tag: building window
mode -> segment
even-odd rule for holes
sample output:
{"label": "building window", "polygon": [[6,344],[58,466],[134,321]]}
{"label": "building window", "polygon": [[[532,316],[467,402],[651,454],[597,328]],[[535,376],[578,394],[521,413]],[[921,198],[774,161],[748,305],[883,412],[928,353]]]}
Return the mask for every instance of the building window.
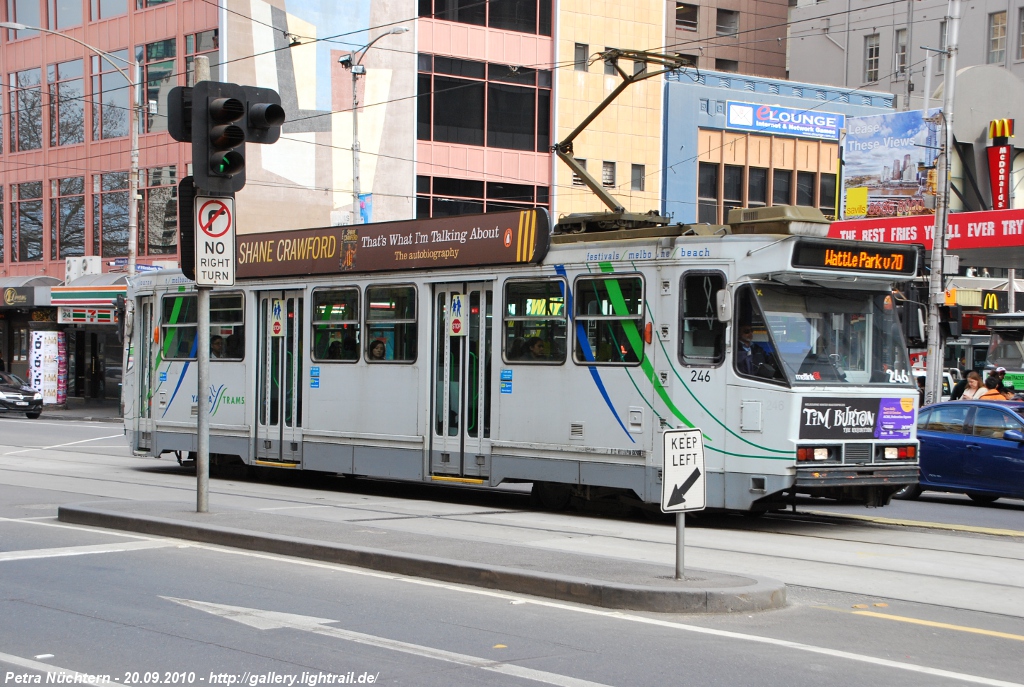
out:
{"label": "building window", "polygon": [[1024,59],[1024,8],[1019,9],[1018,26],[1018,46],[1016,59],[1020,60]]}
{"label": "building window", "polygon": [[197,347],[197,326],[198,304],[196,295],[172,295],[163,297],[161,323],[162,356],[165,360],[180,359],[195,359]]}
{"label": "building window", "polygon": [[[412,362],[416,360],[417,350],[416,292],[413,286],[371,286],[366,288],[366,324],[367,336],[366,357],[369,362]],[[371,357],[371,351],[379,340],[385,344],[384,358]]]}
{"label": "building window", "polygon": [[574,354],[575,362],[586,365],[638,365],[643,351],[634,347],[633,342],[642,340],[639,333],[643,331],[643,284],[641,278],[620,276],[608,278],[582,278],[576,281],[575,293],[577,332]]}
{"label": "building window", "polygon": [[81,59],[48,66],[48,77],[50,138],[50,146],[61,146],[85,143],[85,126],[83,64]]}
{"label": "building window", "polygon": [[[575,172],[573,172],[572,179],[572,184],[575,186],[583,186],[585,185],[582,177]],[[587,159],[575,158],[575,160],[579,166],[586,170],[587,164]]]}
{"label": "building window", "polygon": [[[41,26],[40,5],[39,0],[7,0],[7,21],[23,24],[29,26]],[[8,35],[8,40],[16,40],[39,35],[36,30],[25,30],[19,31],[9,30]]]}
{"label": "building window", "polygon": [[739,31],[739,12],[731,10],[718,9],[716,21],[716,36],[736,36]]}
{"label": "building window", "polygon": [[477,0],[419,0],[419,16],[489,27],[498,29],[552,36],[552,0],[490,0],[484,3]]}
{"label": "building window", "polygon": [[[138,104],[145,110],[140,122],[140,133],[149,133],[167,130],[167,95],[170,89],[177,85],[177,72],[175,63],[176,51],[176,40],[172,38],[136,47],[136,59],[141,66],[143,90],[141,95],[143,102]],[[154,0],[139,0],[151,3]]]}
{"label": "building window", "polygon": [[895,33],[894,71],[897,78],[901,78],[905,74],[907,67],[907,29],[897,29]]}
{"label": "building window", "polygon": [[700,162],[698,172],[698,223],[716,224],[719,222],[718,215],[718,164],[714,163]]}
{"label": "building window", "polygon": [[[618,73],[616,66],[616,61],[608,59],[604,59],[604,75],[617,75]],[[605,46],[605,53],[612,50],[615,48]]]}
{"label": "building window", "polygon": [[631,164],[631,191],[645,191],[645,181],[646,177],[645,170],[645,165],[637,164]]}
{"label": "building window", "polygon": [[143,9],[156,6],[162,5],[173,1],[175,0],[136,0],[136,5],[137,9]]}
{"label": "building window", "polygon": [[83,24],[82,9],[82,4],[81,0],[47,0],[49,12],[48,21],[50,29],[64,29],[79,26]]}
{"label": "building window", "polygon": [[577,71],[588,71],[589,65],[589,45],[586,44],[576,43],[574,49],[574,69]]}
{"label": "building window", "polygon": [[699,5],[676,2],[676,30],[697,31],[698,27],[698,21]]}
{"label": "building window", "polygon": [[719,71],[735,73],[739,71],[739,63],[735,60],[716,58],[715,61],[715,69]]}
{"label": "building window", "polygon": [[10,74],[10,151],[14,152],[38,149],[42,147],[41,70],[36,68]]}
{"label": "building window", "polygon": [[4,262],[5,240],[4,216],[3,207],[3,186],[0,184],[0,263]]}
{"label": "building window", "polygon": [[747,171],[748,176],[747,191],[747,198],[746,207],[764,207],[767,203],[767,188],[768,170],[764,168],[749,167]]}
{"label": "building window", "polygon": [[10,231],[11,241],[11,262],[41,261],[43,257],[43,183],[39,181],[11,185],[11,227]]}
{"label": "building window", "polygon": [[140,254],[159,255],[175,254],[177,250],[177,189],[176,166],[170,165],[143,170],[140,175],[139,240]]}
{"label": "building window", "polygon": [[864,41],[864,81],[867,83],[873,83],[878,81],[879,75],[880,41],[879,34],[866,35]]}
{"label": "building window", "polygon": [[512,280],[505,283],[505,308],[503,320],[504,335],[503,358],[506,362],[564,363],[567,347],[567,326],[565,304],[565,283],[561,280]]}
{"label": "building window", "polygon": [[602,166],[602,184],[604,187],[611,188],[615,187],[616,183],[616,164],[612,161],[603,161]]}
{"label": "building window", "polygon": [[793,170],[777,169],[773,171],[773,180],[772,205],[788,205],[792,204],[792,182]]}
{"label": "building window", "polygon": [[352,288],[313,291],[313,359],[320,360],[357,362],[360,356],[359,289]]}
{"label": "building window", "polygon": [[93,202],[93,255],[101,255],[105,257],[127,256],[128,252],[128,200],[129,174],[125,172],[115,172],[93,176],[92,198]]}
{"label": "building window", "polygon": [[712,273],[690,272],[683,277],[681,290],[679,358],[684,365],[693,366],[716,366],[721,364],[725,356],[725,340],[726,324],[717,317],[716,292],[726,288],[724,275],[718,272]]}
{"label": "building window", "polygon": [[487,86],[488,101],[487,144],[490,147],[532,151],[538,147],[535,135],[536,89],[493,83]]}
{"label": "building window", "polygon": [[815,206],[815,201],[814,197],[815,191],[815,178],[816,174],[813,172],[797,172],[796,205],[801,206]]}
{"label": "building window", "polygon": [[832,219],[836,218],[836,199],[837,179],[836,175],[827,173],[821,173],[819,180],[819,208],[826,217]]}
{"label": "building window", "polygon": [[[128,136],[128,111],[130,88],[122,73],[98,56],[91,56],[93,108],[92,135],[93,140],[107,139]],[[116,63],[128,59],[128,50],[121,50],[110,53]]]}
{"label": "building window", "polygon": [[186,42],[186,86],[194,86],[195,81],[194,74],[194,62],[196,56],[203,55],[210,57],[210,81],[220,81],[219,74],[220,74],[218,57],[219,43],[219,36],[218,29],[213,29],[188,35],[184,38]]}
{"label": "building window", "polygon": [[1005,11],[989,14],[988,23],[988,40],[987,63],[992,64],[996,64],[1004,62],[1005,58],[1007,19],[1007,15]]}
{"label": "building window", "polygon": [[50,219],[50,260],[86,255],[85,184],[85,176],[51,180]]}
{"label": "building window", "polygon": [[548,188],[529,185],[438,177],[417,176],[417,218],[423,218],[530,209],[536,207],[545,207],[548,203]]}
{"label": "building window", "polygon": [[127,0],[91,0],[91,19],[95,21],[125,14],[127,11],[128,4]]}
{"label": "building window", "polygon": [[723,188],[723,221],[728,222],[728,212],[732,209],[744,207],[743,191],[744,189],[744,167],[732,165],[724,165]]}
{"label": "building window", "polygon": [[945,66],[947,43],[947,25],[946,21],[941,21],[939,24],[939,40],[938,42],[939,48],[943,51],[938,53],[938,58],[937,69],[938,73],[943,73]]}

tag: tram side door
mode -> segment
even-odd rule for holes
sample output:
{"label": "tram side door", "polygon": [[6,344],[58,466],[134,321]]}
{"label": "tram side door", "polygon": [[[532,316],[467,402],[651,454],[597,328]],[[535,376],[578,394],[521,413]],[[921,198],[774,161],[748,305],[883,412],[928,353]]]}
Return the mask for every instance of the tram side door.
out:
{"label": "tram side door", "polygon": [[301,464],[302,439],[302,395],[305,376],[304,370],[303,317],[304,299],[301,291],[274,291],[259,293],[258,340],[256,444],[254,454],[257,463],[292,465]]}
{"label": "tram side door", "polygon": [[[474,478],[485,478],[490,474],[491,370],[493,291],[490,283],[435,284],[433,299],[434,346],[430,460],[431,475]],[[452,332],[451,321],[453,316],[461,317],[463,333]]]}
{"label": "tram side door", "polygon": [[155,371],[154,352],[159,346],[154,340],[154,297],[140,297],[134,318],[133,327],[135,336],[134,375],[136,389],[135,436],[135,450],[147,450],[152,448],[153,425],[152,406],[154,393],[153,376]]}

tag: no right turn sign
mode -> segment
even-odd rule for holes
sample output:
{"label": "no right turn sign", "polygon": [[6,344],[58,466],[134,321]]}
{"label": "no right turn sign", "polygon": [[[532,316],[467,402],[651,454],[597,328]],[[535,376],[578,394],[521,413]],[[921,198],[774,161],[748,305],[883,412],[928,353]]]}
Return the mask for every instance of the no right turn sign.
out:
{"label": "no right turn sign", "polygon": [[234,198],[217,198],[197,196],[195,200],[196,215],[195,224],[198,229],[196,233],[196,282],[198,286],[233,286],[235,279],[235,243]]}

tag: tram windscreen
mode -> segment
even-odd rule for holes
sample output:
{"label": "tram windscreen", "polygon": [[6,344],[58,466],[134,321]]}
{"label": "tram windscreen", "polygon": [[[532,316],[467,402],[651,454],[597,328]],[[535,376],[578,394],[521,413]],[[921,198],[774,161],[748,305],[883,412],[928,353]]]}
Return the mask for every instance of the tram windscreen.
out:
{"label": "tram windscreen", "polygon": [[777,355],[787,379],[794,384],[877,384],[910,385],[912,381],[906,346],[891,293],[826,290],[819,287],[793,287],[762,283],[754,289]]}
{"label": "tram windscreen", "polygon": [[993,331],[991,337],[986,363],[987,368],[1003,367],[1010,371],[1019,371],[1024,370],[1024,341],[1014,340],[1009,336]]}

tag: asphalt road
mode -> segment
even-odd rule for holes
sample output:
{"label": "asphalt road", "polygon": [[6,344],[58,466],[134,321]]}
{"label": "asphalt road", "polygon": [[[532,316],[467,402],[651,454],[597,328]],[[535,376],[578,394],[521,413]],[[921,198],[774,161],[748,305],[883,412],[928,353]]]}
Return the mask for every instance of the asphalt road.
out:
{"label": "asphalt road", "polygon": [[[707,685],[1018,684],[1024,629],[1021,541],[1017,538],[892,526],[803,515],[698,518],[688,531],[689,557],[721,570],[749,566],[788,582],[790,604],[786,609],[749,615],[693,616],[617,612],[319,563],[66,525],[54,519],[57,504],[111,498],[185,500],[194,496],[194,478],[173,461],[131,458],[116,424],[31,421],[0,417],[0,676],[5,684],[59,670],[111,677],[111,683],[148,684],[299,684],[304,675],[373,676],[375,683],[406,685]],[[279,509],[318,506],[349,522],[360,518],[406,531],[441,526],[453,537],[526,540],[537,546],[577,547],[611,556],[664,557],[672,527],[619,515],[535,512],[523,494],[345,480],[268,484],[231,477],[211,481],[211,506],[260,499]],[[943,498],[901,503],[911,520],[962,520],[1021,530],[1019,503],[971,508]],[[892,507],[855,513],[893,517]],[[822,510],[816,499],[797,508]]]}

